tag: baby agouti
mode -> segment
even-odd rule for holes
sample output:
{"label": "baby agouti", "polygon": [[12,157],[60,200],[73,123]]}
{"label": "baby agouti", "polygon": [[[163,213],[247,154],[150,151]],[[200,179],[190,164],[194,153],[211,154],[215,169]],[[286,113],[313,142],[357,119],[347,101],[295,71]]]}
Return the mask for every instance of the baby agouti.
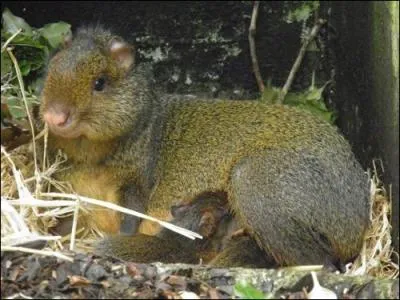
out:
{"label": "baby agouti", "polygon": [[[71,167],[59,177],[70,182],[77,193],[123,205],[165,220],[171,219],[170,208],[176,202],[190,203],[197,198],[216,197],[225,199],[242,227],[246,230],[268,257],[272,257],[280,265],[307,264],[319,264],[327,261],[346,262],[358,255],[369,220],[369,194],[368,177],[355,158],[349,145],[333,126],[308,112],[281,105],[269,105],[255,101],[179,101],[167,101],[154,93],[143,69],[135,65],[133,47],[121,38],[100,27],[81,28],[73,40],[51,59],[43,89],[40,115],[50,128],[49,145],[51,151],[61,148],[68,156]],[[94,208],[89,220],[107,232],[116,233],[119,229],[128,234],[136,233],[140,221],[132,217],[122,220],[117,213]],[[140,225],[140,233],[155,234],[160,230],[147,220]]]}
{"label": "baby agouti", "polygon": [[158,261],[166,263],[198,263],[201,261],[208,264],[218,254],[224,249],[229,242],[231,236],[237,228],[232,216],[229,212],[225,202],[217,197],[209,196],[211,197],[196,199],[189,204],[175,205],[171,209],[173,218],[172,223],[178,226],[186,228],[199,233],[203,236],[203,239],[191,240],[168,229],[162,228],[157,235],[152,235],[138,234],[131,236],[115,235],[100,241],[96,244],[95,253],[101,255],[107,255],[126,260],[130,260],[141,263],[146,263]]}
{"label": "baby agouti", "polygon": [[198,232],[203,236],[202,240],[190,240],[169,230],[164,228],[156,235],[137,234],[132,237],[120,235],[112,236],[100,241],[96,244],[95,253],[99,255],[106,255],[140,263],[149,263],[159,261],[166,263],[187,263],[196,264],[200,262],[216,267],[235,267],[270,268],[275,266],[275,261],[264,252],[251,237],[244,234],[239,235],[235,234],[240,231],[237,222],[229,212],[225,202],[215,197],[210,196],[206,198],[196,199],[189,204],[181,205],[176,205],[172,208],[173,224]]}

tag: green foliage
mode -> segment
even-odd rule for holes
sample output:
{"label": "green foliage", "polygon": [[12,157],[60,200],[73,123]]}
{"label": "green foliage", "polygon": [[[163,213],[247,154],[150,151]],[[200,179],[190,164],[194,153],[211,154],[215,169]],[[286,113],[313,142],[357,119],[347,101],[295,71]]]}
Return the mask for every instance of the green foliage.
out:
{"label": "green foliage", "polygon": [[261,102],[267,103],[270,104],[277,103],[278,101],[279,96],[281,92],[281,88],[275,87],[272,85],[271,80],[272,79],[269,79],[266,84],[263,92],[261,96]]}
{"label": "green foliage", "polygon": [[293,93],[289,93],[286,95],[284,103],[288,105],[295,106],[301,109],[307,110],[333,124],[336,118],[335,114],[327,108],[323,100],[322,93],[325,87],[324,85],[323,87],[319,88],[312,87],[304,92]]}
{"label": "green foliage", "polygon": [[6,8],[3,13],[2,18],[3,20],[2,24],[3,26],[2,30],[3,30],[12,34],[16,33],[21,28],[23,32],[29,35],[32,35],[32,29],[27,22],[23,19],[12,14],[10,10]]}
{"label": "green foliage", "polygon": [[[31,36],[20,34],[15,37],[9,45],[14,48],[14,54],[17,58],[20,69],[23,76],[27,76],[29,74],[33,71],[40,69],[43,65],[48,55],[48,48],[41,43],[40,41],[35,39]],[[2,44],[4,43],[3,36],[6,41],[12,34],[5,32],[4,34],[2,30]],[[4,72],[12,72],[13,68],[11,62],[11,60],[9,64],[12,68],[3,70],[2,67],[2,76],[6,74]],[[7,52],[5,51],[1,54],[3,60],[10,60]]]}
{"label": "green foliage", "polygon": [[38,30],[41,34],[48,42],[52,48],[56,48],[63,42],[65,37],[69,36],[71,33],[70,27],[72,27],[67,23],[63,22],[59,22],[57,23],[53,23],[45,25],[43,28],[38,29]]}
{"label": "green foliage", "polygon": [[287,11],[285,16],[285,20],[287,23],[298,22],[302,22],[306,21],[313,15],[314,11],[318,10],[320,4],[319,1],[285,1],[284,6],[285,11]]}
{"label": "green foliage", "polygon": [[244,283],[238,283],[233,287],[234,293],[234,295],[243,299],[272,299],[274,298],[272,294],[268,293],[269,294],[264,294],[262,291],[258,290],[251,285],[252,284]]}
{"label": "green foliage", "polygon": [[[304,91],[298,92],[291,92],[287,93],[283,103],[284,104],[297,107],[301,109],[306,110],[320,117],[333,124],[336,120],[336,116],[334,112],[329,110],[326,106],[323,98],[322,94],[327,84],[319,88],[312,86],[308,89]],[[267,84],[261,97],[260,101],[271,104],[273,103],[277,103],[279,96],[281,92],[281,89]]]}
{"label": "green foliage", "polygon": [[63,22],[48,24],[42,28],[38,29],[32,27],[23,19],[12,14],[10,10],[5,9],[2,15],[1,42],[2,47],[1,56],[1,71],[2,87],[1,92],[2,104],[6,105],[14,119],[23,119],[26,115],[21,100],[21,94],[16,76],[15,68],[6,49],[3,49],[4,44],[21,28],[21,32],[14,37],[9,43],[7,47],[12,48],[13,53],[16,58],[27,89],[27,95],[28,105],[37,98],[33,95],[38,91],[40,84],[40,79],[31,80],[38,77],[46,64],[50,54],[60,46],[65,38],[71,34],[70,24]]}
{"label": "green foliage", "polygon": [[234,295],[244,299],[268,299],[268,298],[262,291],[258,290],[251,285],[250,284],[242,283],[237,283],[234,287]]}

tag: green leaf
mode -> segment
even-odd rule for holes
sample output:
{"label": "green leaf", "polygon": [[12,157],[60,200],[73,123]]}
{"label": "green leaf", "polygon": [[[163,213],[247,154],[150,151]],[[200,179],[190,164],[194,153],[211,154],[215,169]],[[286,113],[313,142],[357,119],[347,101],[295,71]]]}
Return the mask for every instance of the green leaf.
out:
{"label": "green leaf", "polygon": [[[31,72],[42,68],[46,60],[48,55],[48,51],[47,46],[40,42],[40,37],[36,35],[29,36],[20,34],[13,39],[9,45],[14,48],[13,52],[18,62],[22,75],[25,76],[29,75]],[[9,38],[10,34],[2,31],[2,40],[5,40]]]}
{"label": "green leaf", "polygon": [[1,53],[1,77],[3,78],[6,74],[11,73],[12,73],[13,69],[12,68],[12,64],[11,60],[6,52],[4,51],[5,52]]}
{"label": "green leaf", "polygon": [[34,80],[31,83],[28,87],[28,90],[33,94],[37,94],[42,88],[44,83],[44,79],[46,79],[42,76],[40,77],[38,77]]}
{"label": "green leaf", "polygon": [[271,104],[276,102],[279,97],[281,89],[279,88],[273,87],[272,85],[268,84],[267,84],[264,89],[263,93],[262,93],[260,101],[262,102]]}
{"label": "green leaf", "polygon": [[308,111],[317,116],[331,123],[333,123],[335,119],[334,113],[329,111],[325,109],[322,109],[317,106],[310,104],[300,104],[295,106],[299,108]]}
{"label": "green leaf", "polygon": [[42,35],[48,42],[51,46],[53,48],[57,48],[64,40],[66,36],[71,35],[71,25],[67,23],[63,22],[59,22],[57,23],[53,23],[45,25],[44,27],[39,30]]}
{"label": "green leaf", "polygon": [[22,76],[26,76],[30,73],[31,69],[31,64],[27,62],[26,62],[22,64],[20,64],[20,69]]}
{"label": "green leaf", "polygon": [[322,94],[326,85],[326,84],[320,88],[311,88],[305,91],[301,92],[289,92],[286,96],[284,100],[284,104],[297,107],[304,110],[308,111],[317,116],[328,121],[333,124],[336,118],[335,112],[329,111],[324,102]]}
{"label": "green leaf", "polygon": [[[45,47],[47,46],[40,42],[39,37],[35,35],[29,35],[19,34],[11,41],[10,45],[18,46],[31,47],[41,49],[47,48]],[[2,39],[8,39],[11,35],[10,33],[4,32],[2,30]]]}
{"label": "green leaf", "polygon": [[310,101],[320,101],[322,98],[322,93],[324,90],[325,86],[321,88],[315,88],[311,89],[305,93],[306,99]]}
{"label": "green leaf", "polygon": [[306,98],[302,93],[292,92],[288,92],[285,97],[284,102],[286,104],[293,105],[295,106],[300,103],[304,103],[306,102]]}
{"label": "green leaf", "polygon": [[24,33],[28,35],[32,35],[32,29],[26,21],[22,18],[16,16],[12,14],[10,10],[7,7],[2,14],[3,22],[3,29],[7,32],[11,34],[17,33],[16,32],[20,29],[22,29]]}
{"label": "green leaf", "polygon": [[26,111],[21,100],[15,97],[8,97],[7,100],[8,108],[10,112],[10,113],[14,119],[21,119],[26,117]]}
{"label": "green leaf", "polygon": [[311,14],[311,10],[310,7],[306,6],[304,6],[300,9],[295,10],[292,14],[292,18],[296,20],[297,21],[305,21],[309,18]]}
{"label": "green leaf", "polygon": [[239,297],[241,298],[248,299],[266,299],[266,297],[263,292],[260,291],[256,289],[251,285],[249,284],[237,283],[234,287],[234,294]]}
{"label": "green leaf", "polygon": [[286,16],[286,20],[288,23],[292,23],[293,21],[298,22],[303,22],[308,20],[311,16],[313,12],[319,8],[319,1],[298,1],[302,4],[297,3],[297,1],[290,1],[285,1],[289,7],[288,8],[289,10]]}
{"label": "green leaf", "polygon": [[[1,33],[1,40],[2,46],[19,28],[23,28],[22,32],[15,36],[9,44],[16,58],[20,70],[24,80],[26,89],[25,93],[28,106],[30,107],[38,101],[37,93],[42,85],[42,77],[34,79],[38,74],[32,74],[32,72],[39,70],[43,68],[49,56],[50,51],[58,47],[67,34],[71,34],[70,25],[63,22],[49,24],[40,29],[31,28],[22,18],[14,16],[8,9],[4,9]],[[18,82],[15,75],[15,68],[7,52],[5,50],[1,55],[1,78],[8,73],[11,74],[11,80],[9,81],[6,89],[2,90],[2,103],[4,101],[13,119],[22,119],[26,118],[26,111],[21,99],[21,93]]]}

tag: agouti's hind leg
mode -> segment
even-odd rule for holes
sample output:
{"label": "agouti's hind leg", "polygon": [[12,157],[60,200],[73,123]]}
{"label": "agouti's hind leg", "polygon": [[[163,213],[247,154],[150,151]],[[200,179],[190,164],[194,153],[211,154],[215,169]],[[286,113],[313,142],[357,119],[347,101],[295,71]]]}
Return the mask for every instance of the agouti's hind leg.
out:
{"label": "agouti's hind leg", "polygon": [[255,240],[248,236],[236,236],[232,237],[225,247],[209,264],[215,267],[234,267],[257,268],[270,268],[275,267],[275,263],[273,259],[267,255],[257,244]]}
{"label": "agouti's hind leg", "polygon": [[337,215],[341,211],[336,211],[335,204],[328,202],[337,200],[323,181],[330,179],[323,176],[324,171],[312,156],[310,161],[306,155],[281,150],[269,150],[257,156],[248,157],[242,160],[234,169],[231,176],[230,201],[239,221],[257,241],[259,245],[281,265],[322,264],[328,260],[333,260],[334,251],[329,239],[335,234],[336,228],[341,228],[336,222],[340,222],[343,216]]}

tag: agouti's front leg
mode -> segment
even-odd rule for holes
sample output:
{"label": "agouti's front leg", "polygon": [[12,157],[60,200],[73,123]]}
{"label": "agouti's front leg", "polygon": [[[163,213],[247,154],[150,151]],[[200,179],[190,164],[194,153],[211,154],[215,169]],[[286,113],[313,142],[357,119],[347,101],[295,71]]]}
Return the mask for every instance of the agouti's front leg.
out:
{"label": "agouti's front leg", "polygon": [[[105,201],[116,204],[120,204],[121,200],[120,185],[118,178],[115,176],[116,172],[114,168],[99,166],[93,167],[75,166],[60,174],[60,179],[70,183],[75,193],[82,196]],[[95,227],[106,233],[118,233],[121,222],[121,216],[119,212],[106,208],[94,205],[88,205],[85,213],[80,214],[78,226]]]}
{"label": "agouti's front leg", "polygon": [[[145,200],[144,196],[141,192],[139,187],[134,184],[130,184],[122,187],[121,190],[121,201],[120,205],[129,209],[131,209],[141,213],[145,212],[144,202]],[[140,224],[142,220],[138,217],[132,215],[124,214],[121,217],[120,234],[128,236],[131,236],[137,233]]]}

